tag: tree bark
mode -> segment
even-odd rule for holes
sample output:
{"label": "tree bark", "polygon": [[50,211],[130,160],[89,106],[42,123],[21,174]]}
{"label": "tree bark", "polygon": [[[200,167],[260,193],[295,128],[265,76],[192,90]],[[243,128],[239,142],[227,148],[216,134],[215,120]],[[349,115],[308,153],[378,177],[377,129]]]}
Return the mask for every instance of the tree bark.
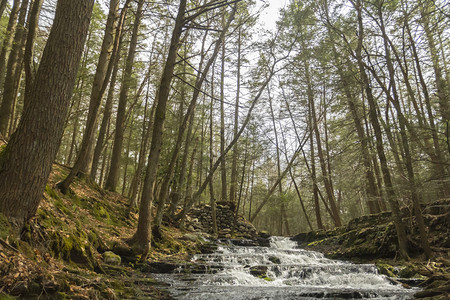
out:
{"label": "tree bark", "polygon": [[17,228],[21,228],[25,221],[34,215],[38,206],[55,158],[63,131],[63,127],[81,56],[88,29],[93,8],[94,0],[79,1],[65,0],[58,0],[53,25],[45,48],[32,90],[26,93],[26,97],[30,97],[30,104],[24,112],[17,130],[12,136],[10,141],[3,151],[0,161],[0,210]]}
{"label": "tree bark", "polygon": [[164,68],[157,96],[157,104],[155,112],[155,118],[152,135],[152,139],[147,167],[143,187],[137,231],[131,239],[130,243],[135,245],[137,252],[142,254],[141,260],[145,260],[150,249],[151,233],[150,227],[151,225],[151,209],[154,196],[156,179],[161,148],[163,131],[166,114],[166,108],[170,90],[180,40],[183,29],[184,18],[186,7],[186,0],[180,0],[180,3],[176,19],[168,54]]}
{"label": "tree bark", "polygon": [[16,90],[20,76],[16,76],[21,72],[22,63],[21,59],[23,59],[23,49],[26,39],[26,30],[25,25],[29,1],[27,0],[23,0],[19,12],[18,22],[12,45],[12,48],[9,54],[4,85],[3,96],[3,100],[0,107],[0,132],[7,138],[11,133],[8,129],[9,122],[12,117],[13,107],[17,95]]}
{"label": "tree bark", "polygon": [[140,25],[143,14],[143,10],[144,0],[138,0],[137,9],[129,48],[125,66],[124,74],[119,97],[119,102],[116,121],[113,151],[109,172],[105,185],[105,188],[111,191],[115,191],[118,182],[120,170],[120,162],[122,155],[123,148],[124,128],[126,114],[128,95],[131,85],[131,80],[137,45]]}
{"label": "tree bark", "polygon": [[10,50],[13,41],[14,35],[15,29],[16,31],[17,20],[19,12],[21,0],[14,0],[11,10],[8,23],[6,30],[5,36],[4,36],[2,48],[0,54],[0,87],[3,87],[5,78],[5,70],[7,63],[7,56]]}
{"label": "tree bark", "polygon": [[[88,116],[81,145],[76,161],[69,174],[58,186],[65,194],[73,180],[80,172],[87,175],[90,173],[92,163],[95,139],[95,131],[97,128],[97,124],[99,109],[111,71],[108,72],[108,67],[112,69],[112,64],[109,64],[112,54],[116,55],[117,47],[113,51],[114,41],[114,31],[119,3],[119,0],[110,0],[108,18],[106,23],[104,36],[95,74],[90,97]],[[116,42],[119,38],[120,32],[116,32]]]}
{"label": "tree bark", "polygon": [[399,205],[397,201],[384,149],[381,127],[379,123],[376,104],[373,96],[368,77],[366,73],[365,67],[362,56],[362,50],[364,33],[364,29],[362,21],[362,13],[361,0],[351,1],[357,12],[358,22],[358,43],[355,55],[358,62],[359,71],[366,94],[369,105],[369,116],[376,139],[376,147],[386,188],[387,199],[392,211],[393,221],[396,229],[399,246],[399,252],[401,256],[406,259],[408,258],[408,245],[405,226],[402,220],[400,213]]}

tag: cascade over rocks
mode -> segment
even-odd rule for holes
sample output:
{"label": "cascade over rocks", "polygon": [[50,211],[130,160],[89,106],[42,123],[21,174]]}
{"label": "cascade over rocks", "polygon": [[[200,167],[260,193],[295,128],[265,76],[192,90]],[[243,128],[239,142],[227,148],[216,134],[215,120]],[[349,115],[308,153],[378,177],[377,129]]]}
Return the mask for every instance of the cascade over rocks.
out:
{"label": "cascade over rocks", "polygon": [[[212,234],[213,233],[213,226],[211,210],[211,206],[203,204],[191,210],[187,217],[187,228],[192,231],[206,232]],[[218,231],[218,236],[221,237],[230,238],[233,230],[235,205],[231,202],[218,202],[216,206],[216,215]],[[251,239],[255,239],[257,235],[257,231],[251,223],[245,220],[242,216],[238,216],[235,228],[234,229],[234,235],[244,238]]]}

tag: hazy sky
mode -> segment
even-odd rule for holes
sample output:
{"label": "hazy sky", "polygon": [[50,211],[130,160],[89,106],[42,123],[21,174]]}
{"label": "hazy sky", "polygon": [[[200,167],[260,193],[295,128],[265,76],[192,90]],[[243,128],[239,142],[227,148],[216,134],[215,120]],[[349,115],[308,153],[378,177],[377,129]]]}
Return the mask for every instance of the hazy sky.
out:
{"label": "hazy sky", "polygon": [[269,7],[265,9],[261,16],[261,23],[263,23],[267,29],[274,29],[275,27],[276,22],[279,18],[279,9],[285,6],[285,4],[289,1],[287,0],[267,0],[270,5]]}

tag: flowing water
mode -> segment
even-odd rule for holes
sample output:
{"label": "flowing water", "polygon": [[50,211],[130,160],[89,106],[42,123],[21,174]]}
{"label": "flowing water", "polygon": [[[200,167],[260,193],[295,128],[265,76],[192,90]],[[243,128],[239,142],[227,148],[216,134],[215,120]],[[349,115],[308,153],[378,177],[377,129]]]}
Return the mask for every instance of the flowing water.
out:
{"label": "flowing water", "polygon": [[158,274],[156,278],[169,284],[167,288],[175,299],[187,299],[192,300],[209,299],[213,300],[252,299],[317,299],[321,298],[334,299],[356,299],[361,298],[384,299],[412,299],[416,289],[405,289],[401,285],[395,284],[385,276],[378,274],[375,266],[371,264],[355,264],[347,262],[327,259],[321,253],[299,249],[294,242],[282,237],[272,237],[270,247],[248,247],[229,245],[219,246],[215,253],[195,255],[192,260],[196,268],[191,264],[183,266],[173,274]]}

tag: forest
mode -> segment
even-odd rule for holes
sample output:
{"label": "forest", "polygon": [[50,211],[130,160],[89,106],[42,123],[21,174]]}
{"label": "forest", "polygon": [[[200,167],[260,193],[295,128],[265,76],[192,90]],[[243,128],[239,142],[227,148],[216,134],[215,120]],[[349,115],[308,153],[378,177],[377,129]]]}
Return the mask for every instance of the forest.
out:
{"label": "forest", "polygon": [[[277,15],[263,15],[272,1],[264,0],[100,0],[0,0],[0,215],[14,237],[21,236],[35,219],[42,217],[46,195],[77,198],[80,182],[121,200],[120,213],[133,224],[122,238],[141,262],[154,256],[153,243],[168,236],[167,226],[182,231],[192,229],[193,211],[209,210],[211,223],[205,230],[216,237],[236,238],[237,224],[252,224],[256,231],[275,236],[292,236],[300,233],[338,231],[354,219],[389,213],[388,223],[392,224],[396,257],[407,260],[418,255],[427,260],[446,252],[437,248],[425,206],[435,203],[446,203],[444,214],[448,215],[450,194],[450,68],[450,4],[443,0],[288,0]],[[224,232],[219,217],[223,207],[229,207],[230,230]],[[274,28],[263,25],[267,18],[277,19]],[[412,243],[411,232],[418,234]],[[2,244],[8,243],[2,233]]]}

